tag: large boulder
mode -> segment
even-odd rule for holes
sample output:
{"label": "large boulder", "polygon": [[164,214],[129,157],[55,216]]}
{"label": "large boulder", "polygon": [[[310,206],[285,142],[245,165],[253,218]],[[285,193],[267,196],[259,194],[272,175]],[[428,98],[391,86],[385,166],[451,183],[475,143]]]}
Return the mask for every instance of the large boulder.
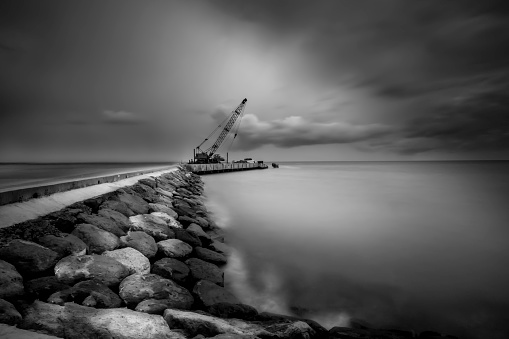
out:
{"label": "large boulder", "polygon": [[28,295],[34,299],[38,299],[42,301],[47,301],[48,297],[56,292],[62,291],[71,288],[71,286],[63,283],[58,280],[56,276],[52,275],[54,276],[49,276],[33,279],[25,282],[25,289]]}
{"label": "large boulder", "polygon": [[198,236],[190,232],[187,232],[187,230],[181,229],[174,229],[175,237],[175,238],[183,241],[187,243],[193,247],[201,247],[202,245],[201,241]]}
{"label": "large boulder", "polygon": [[184,339],[184,335],[171,331],[163,317],[134,311],[125,308],[99,309],[83,306],[72,303],[67,303],[63,306],[55,305],[37,301],[26,309],[26,315],[19,327],[30,329],[68,339],[97,338],[132,339]]}
{"label": "large boulder", "polygon": [[73,285],[80,281],[90,279],[96,279],[110,287],[117,285],[129,274],[129,269],[116,260],[107,256],[95,255],[85,255],[83,256],[69,256],[60,260],[55,267],[55,275],[58,279],[60,281],[66,284]]}
{"label": "large boulder", "polygon": [[167,257],[172,258],[183,258],[187,256],[191,253],[193,248],[188,244],[180,240],[176,239],[167,239],[169,240],[164,240],[157,243],[158,248],[158,252]]}
{"label": "large boulder", "polygon": [[164,278],[170,279],[175,281],[180,284],[185,284],[187,280],[189,273],[189,269],[187,265],[180,261],[176,259],[172,258],[164,258],[155,262],[152,266],[151,273],[156,274]]}
{"label": "large boulder", "polygon": [[150,187],[150,188],[155,189],[157,186],[156,180],[153,178],[143,178],[138,181],[139,183]]}
{"label": "large boulder", "polygon": [[154,203],[161,204],[166,206],[170,208],[174,207],[173,206],[173,202],[172,199],[162,195],[158,195],[157,198]]}
{"label": "large boulder", "polygon": [[174,238],[174,234],[165,221],[155,216],[148,214],[141,214],[129,218],[132,225],[132,230],[138,231],[142,231],[154,237],[157,241],[169,239]]}
{"label": "large boulder", "polygon": [[117,211],[110,209],[105,208],[103,209],[98,210],[98,215],[112,220],[125,232],[127,232],[131,226],[128,217]]}
{"label": "large boulder", "polygon": [[133,248],[127,247],[126,248],[118,249],[111,251],[107,251],[103,253],[103,255],[117,260],[128,268],[129,274],[142,273],[150,273],[150,260],[139,251]]}
{"label": "large boulder", "polygon": [[159,187],[158,187],[154,190],[158,193],[169,198],[172,198],[173,194],[170,192]]}
{"label": "large boulder", "polygon": [[85,224],[90,224],[98,227],[99,228],[109,232],[119,237],[125,235],[124,231],[116,222],[109,218],[98,215],[82,214],[84,213],[78,215],[78,222]]}
{"label": "large boulder", "polygon": [[131,210],[136,214],[144,214],[148,213],[149,207],[147,202],[142,198],[138,196],[130,194],[123,193],[118,195],[117,194],[116,200],[117,200],[126,204],[130,210]]}
{"label": "large boulder", "polygon": [[151,187],[147,185],[140,183],[137,184],[133,186],[132,187],[133,191],[140,195],[144,200],[151,203],[152,202],[156,201],[158,196],[156,191]]}
{"label": "large boulder", "polygon": [[64,236],[46,235],[38,239],[38,243],[54,251],[59,254],[60,258],[70,255],[82,255],[86,254],[88,247],[81,239],[71,234],[69,234]]}
{"label": "large boulder", "polygon": [[127,217],[129,217],[135,215],[135,214],[124,202],[113,200],[108,200],[101,204],[100,209],[110,209],[118,212],[122,214]]}
{"label": "large boulder", "polygon": [[128,232],[127,236],[120,237],[120,245],[123,247],[128,247],[133,248],[137,250],[142,253],[145,257],[150,258],[154,257],[156,255],[158,248],[156,243],[153,237],[144,232],[140,231],[134,231],[132,232]]}
{"label": "large boulder", "polygon": [[209,223],[205,218],[198,216],[195,219],[197,220],[199,225],[203,228],[207,228],[209,227]]}
{"label": "large boulder", "polygon": [[205,261],[218,265],[223,265],[227,263],[227,257],[224,255],[214,251],[205,248],[199,247],[195,247],[195,253],[196,257]]}
{"label": "large boulder", "polygon": [[199,225],[193,223],[189,225],[186,230],[191,233],[195,235],[200,239],[202,243],[207,244],[208,244],[212,241],[211,236],[204,231]]}
{"label": "large boulder", "polygon": [[14,306],[14,305],[7,301],[3,299],[0,299],[0,323],[12,325],[15,325],[21,322],[22,318],[21,314],[20,314]]}
{"label": "large boulder", "polygon": [[17,239],[10,242],[7,246],[0,248],[0,259],[13,264],[20,273],[28,276],[37,275],[47,271],[54,267],[54,266],[60,257],[57,253],[43,246],[33,242],[32,242]]}
{"label": "large boulder", "polygon": [[151,212],[150,214],[164,220],[171,229],[177,229],[175,228],[181,229],[182,227],[182,225],[173,217],[166,213],[162,212]]}
{"label": "large boulder", "polygon": [[228,256],[231,250],[230,249],[227,245],[223,243],[216,240],[215,240],[210,244],[209,244],[208,248],[216,252],[218,252],[224,255]]}
{"label": "large boulder", "polygon": [[190,277],[197,281],[200,280],[207,280],[217,284],[223,287],[224,279],[224,275],[223,271],[213,264],[202,260],[197,258],[189,258],[185,263],[187,264],[190,270]]}
{"label": "large boulder", "polygon": [[124,279],[119,286],[119,296],[129,305],[136,305],[144,300],[151,299],[172,299],[174,305],[178,305],[178,308],[190,308],[194,301],[191,293],[171,280],[163,278],[155,274],[134,274]]}
{"label": "large boulder", "polygon": [[178,216],[174,210],[169,207],[168,207],[165,205],[157,203],[150,203],[149,206],[149,211],[152,212],[162,212],[166,213],[171,216],[175,217],[179,217]]}
{"label": "large boulder", "polygon": [[193,293],[200,304],[206,308],[214,305],[219,303],[240,304],[240,301],[230,292],[226,289],[214,283],[207,280],[201,280],[196,283],[193,289]]}
{"label": "large boulder", "polygon": [[116,308],[121,306],[122,300],[110,289],[105,285],[96,279],[92,280],[81,281],[70,288],[65,290],[56,292],[50,296],[48,298],[47,302],[64,306],[63,305],[67,302],[73,302],[87,307],[104,308]]}
{"label": "large boulder", "polygon": [[135,308],[136,311],[141,312],[152,314],[157,314],[162,315],[166,309],[170,308],[175,309],[180,309],[189,310],[193,305],[194,299],[188,297],[181,299],[148,299],[144,300],[138,304]]}
{"label": "large boulder", "polygon": [[261,325],[250,323],[236,319],[223,319],[199,313],[173,309],[168,309],[164,311],[164,317],[171,329],[181,329],[185,331],[188,337],[193,337],[199,334],[209,337],[224,333],[228,333],[242,335],[258,336],[262,338],[266,338],[273,337],[270,332],[266,331]]}
{"label": "large boulder", "polygon": [[110,251],[116,249],[120,244],[119,238],[115,235],[109,232],[90,224],[78,224],[74,230],[71,234],[81,239],[88,247],[90,253],[101,253],[105,251]]}
{"label": "large boulder", "polygon": [[9,300],[14,299],[24,294],[23,278],[12,264],[2,260],[0,260],[0,298]]}

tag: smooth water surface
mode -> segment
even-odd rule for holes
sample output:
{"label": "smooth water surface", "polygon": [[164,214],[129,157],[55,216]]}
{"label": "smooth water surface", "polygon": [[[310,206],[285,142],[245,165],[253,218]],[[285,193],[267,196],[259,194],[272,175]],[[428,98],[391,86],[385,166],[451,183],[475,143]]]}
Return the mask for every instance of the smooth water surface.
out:
{"label": "smooth water surface", "polygon": [[346,325],[350,319],[362,319],[376,326],[436,330],[467,338],[508,338],[509,331],[509,162],[332,162],[328,163],[282,163],[280,168],[204,176],[209,205],[219,223],[227,227],[230,241],[235,251],[226,273],[227,282],[244,302],[264,310],[312,317],[327,326]]}

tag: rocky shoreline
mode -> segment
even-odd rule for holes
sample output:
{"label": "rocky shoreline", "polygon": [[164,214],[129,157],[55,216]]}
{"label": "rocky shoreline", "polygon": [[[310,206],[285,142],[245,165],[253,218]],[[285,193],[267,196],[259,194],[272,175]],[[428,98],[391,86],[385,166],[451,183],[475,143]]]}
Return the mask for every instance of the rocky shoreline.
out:
{"label": "rocky shoreline", "polygon": [[37,219],[0,229],[0,325],[0,337],[18,338],[27,330],[35,336],[36,332],[55,337],[74,339],[81,338],[284,338],[435,338],[452,337],[429,331],[417,334],[413,331],[369,328],[358,323],[350,327],[335,327],[329,330],[312,320],[261,312],[251,306],[243,304],[229,291],[224,288],[224,268],[228,261],[229,248],[225,241],[225,234],[210,216],[204,204],[203,183],[199,176],[180,167],[175,171],[148,179],[140,179],[137,184],[75,204]]}

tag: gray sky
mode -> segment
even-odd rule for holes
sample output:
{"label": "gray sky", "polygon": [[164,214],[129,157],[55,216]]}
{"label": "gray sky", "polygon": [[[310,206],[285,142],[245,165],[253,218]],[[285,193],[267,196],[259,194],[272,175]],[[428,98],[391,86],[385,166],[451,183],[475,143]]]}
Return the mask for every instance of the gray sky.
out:
{"label": "gray sky", "polygon": [[451,0],[447,1],[183,1],[4,1],[0,5],[0,161],[175,161],[191,159],[193,149],[246,97],[248,101],[238,136],[230,153],[230,159],[249,157],[268,160],[388,160],[509,159],[509,5],[504,1]]}

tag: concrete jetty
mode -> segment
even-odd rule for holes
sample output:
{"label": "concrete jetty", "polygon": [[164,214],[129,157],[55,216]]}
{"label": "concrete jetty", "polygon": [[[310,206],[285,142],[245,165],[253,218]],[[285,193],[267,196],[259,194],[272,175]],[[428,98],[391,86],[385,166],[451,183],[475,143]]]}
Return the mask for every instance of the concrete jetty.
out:
{"label": "concrete jetty", "polygon": [[269,167],[263,163],[214,163],[212,164],[186,164],[185,168],[193,173],[201,175],[204,174],[209,174],[229,172],[250,170],[261,169],[266,169]]}

